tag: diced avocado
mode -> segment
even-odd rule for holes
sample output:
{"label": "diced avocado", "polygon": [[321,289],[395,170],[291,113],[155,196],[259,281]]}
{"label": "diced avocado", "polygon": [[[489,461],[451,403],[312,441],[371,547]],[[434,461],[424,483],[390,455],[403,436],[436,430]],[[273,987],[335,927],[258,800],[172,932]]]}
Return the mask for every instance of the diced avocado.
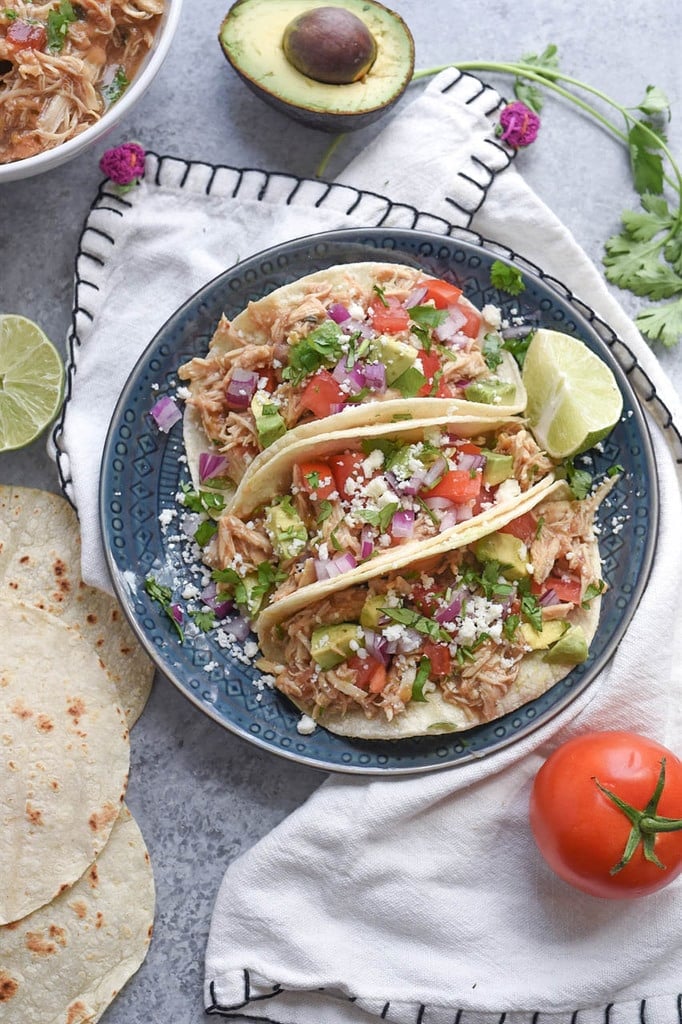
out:
{"label": "diced avocado", "polygon": [[241,603],[241,607],[243,607],[249,617],[253,618],[260,612],[265,594],[264,588],[259,585],[258,574],[254,572],[245,574],[242,581],[246,598],[245,603]]}
{"label": "diced avocado", "polygon": [[412,367],[417,357],[417,350],[410,345],[388,336],[381,335],[371,341],[370,355],[385,366],[386,376],[386,382],[389,387],[407,370]]}
{"label": "diced avocado", "polygon": [[298,556],[304,548],[308,539],[308,534],[304,523],[289,500],[267,508],[265,515],[266,530],[278,557],[282,561],[288,561]]}
{"label": "diced avocado", "polygon": [[485,486],[494,486],[509,478],[513,472],[513,456],[482,449],[482,455],[484,455],[486,460],[483,472],[483,478]]}
{"label": "diced avocado", "polygon": [[497,378],[488,378],[472,382],[463,389],[467,400],[486,404],[503,404],[513,402],[516,397],[516,387],[513,382],[501,380]]}
{"label": "diced avocado", "polygon": [[356,622],[348,622],[319,627],[313,631],[311,639],[311,654],[314,661],[324,670],[330,669],[351,657],[357,649],[364,646],[364,636],[362,628]]}
{"label": "diced avocado", "polygon": [[383,616],[382,610],[386,605],[386,595],[370,595],[366,600],[362,608],[360,616],[360,623],[363,627],[374,630],[377,629]]}
{"label": "diced avocado", "polygon": [[259,442],[263,448],[267,448],[286,433],[287,427],[276,406],[262,398],[256,393],[251,402],[251,409],[255,418],[255,424]]}
{"label": "diced avocado", "polygon": [[522,623],[520,629],[524,643],[534,650],[547,650],[551,645],[561,641],[561,639],[569,627],[565,620],[555,619],[544,622],[541,631],[536,630],[530,623],[526,622]]}
{"label": "diced avocado", "polygon": [[544,658],[545,662],[577,665],[588,659],[588,644],[582,626],[570,626],[553,646],[549,648]]}
{"label": "diced avocado", "polygon": [[510,534],[498,533],[493,533],[479,539],[474,546],[474,553],[480,562],[498,561],[501,566],[500,572],[508,580],[517,580],[527,577],[529,574],[527,566],[528,558],[527,546],[518,538]]}

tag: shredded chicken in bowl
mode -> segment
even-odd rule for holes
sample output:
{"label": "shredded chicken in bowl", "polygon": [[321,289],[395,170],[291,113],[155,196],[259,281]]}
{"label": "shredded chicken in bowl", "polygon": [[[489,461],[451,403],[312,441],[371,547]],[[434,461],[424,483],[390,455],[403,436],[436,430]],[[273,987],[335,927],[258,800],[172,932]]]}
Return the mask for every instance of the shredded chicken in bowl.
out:
{"label": "shredded chicken in bowl", "polygon": [[152,44],[164,9],[164,0],[55,0],[31,3],[26,0],[9,0],[8,5],[0,9],[0,164],[25,159],[57,146],[94,124],[124,92]]}

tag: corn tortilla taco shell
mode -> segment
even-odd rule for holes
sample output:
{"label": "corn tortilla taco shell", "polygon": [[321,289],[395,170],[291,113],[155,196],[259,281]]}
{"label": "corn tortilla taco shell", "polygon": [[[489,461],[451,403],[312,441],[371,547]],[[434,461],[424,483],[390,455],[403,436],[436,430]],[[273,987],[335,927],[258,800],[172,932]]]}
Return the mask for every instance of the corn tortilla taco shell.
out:
{"label": "corn tortilla taco shell", "polygon": [[[407,296],[430,275],[422,270],[404,265],[377,261],[334,266],[280,287],[261,299],[253,301],[230,322],[224,316],[212,337],[206,358],[193,360],[179,368],[179,376],[189,382],[190,397],[184,420],[185,446],[193,482],[199,486],[199,455],[208,450],[216,450],[208,435],[206,424],[215,412],[214,395],[208,403],[201,402],[209,382],[215,383],[240,350],[250,367],[286,365],[286,357],[280,358],[310,327],[311,322],[325,322],[327,309],[334,304],[366,308],[377,295],[377,288],[387,295]],[[290,427],[284,435],[255,456],[251,466],[255,470],[293,440],[318,436],[321,422],[325,432],[390,422],[405,411],[405,399],[389,388],[386,394],[373,394],[370,400],[347,405],[343,410],[320,419],[314,418]],[[525,408],[526,396],[518,366],[510,353],[502,351],[495,375],[514,386],[514,397],[498,404],[455,398],[426,397],[412,399],[413,414],[417,417],[464,415],[499,418],[519,413]],[[491,328],[482,321],[476,344],[480,346],[484,336]],[[475,307],[462,295],[460,305],[473,311]],[[295,404],[295,398],[284,396],[284,405]]]}
{"label": "corn tortilla taco shell", "polygon": [[[542,516],[552,502],[569,504],[565,483],[557,482],[542,494],[528,497],[514,508],[462,533],[454,542],[420,546],[418,558],[413,551],[395,559],[389,568],[367,566],[309,589],[314,595],[299,593],[272,606],[262,613],[257,624],[260,645],[269,671],[277,677],[281,672],[289,672],[294,661],[286,645],[291,639],[303,637],[303,645],[309,645],[313,629],[353,620],[373,590],[400,580],[400,586],[418,574],[417,584],[427,576],[439,577],[451,554],[469,549],[478,542],[527,512]],[[539,697],[571,671],[574,663],[546,660],[545,650],[530,650],[522,654],[515,677],[504,691],[494,691],[494,699],[483,703],[445,700],[439,687],[428,693],[425,700],[407,700],[403,711],[389,720],[382,714],[369,718],[361,706],[352,703],[344,708],[327,707],[317,714],[314,705],[291,694],[286,694],[302,712],[315,718],[322,727],[336,734],[370,740],[385,740],[462,731],[496,719]],[[572,606],[564,621],[570,626],[580,628],[588,647],[598,627],[601,598],[596,595],[585,608],[578,604]],[[585,541],[583,548],[587,575],[596,582],[601,577],[601,562],[596,536],[593,532]],[[593,499],[592,504],[596,510],[599,499]]]}
{"label": "corn tortilla taco shell", "polygon": [[129,726],[133,724],[142,712],[151,690],[154,673],[153,664],[141,647],[127,622],[117,601],[107,593],[83,583],[80,573],[80,532],[76,514],[65,499],[48,491],[0,485],[0,600],[17,600],[55,615],[71,626],[77,627],[97,652],[114,682]]}
{"label": "corn tortilla taco shell", "polygon": [[20,921],[0,927],[0,1020],[34,1024],[94,1024],[143,961],[148,949],[153,927],[155,895],[150,858],[138,826],[124,804],[112,829],[108,842],[96,859],[70,888]]}
{"label": "corn tortilla taco shell", "polygon": [[89,644],[77,630],[47,612],[29,606],[5,601],[0,604],[3,627],[2,655],[0,661],[0,732],[3,760],[0,809],[0,925],[12,922],[29,914],[75,882],[104,847],[124,799],[129,771],[129,733],[114,685]]}

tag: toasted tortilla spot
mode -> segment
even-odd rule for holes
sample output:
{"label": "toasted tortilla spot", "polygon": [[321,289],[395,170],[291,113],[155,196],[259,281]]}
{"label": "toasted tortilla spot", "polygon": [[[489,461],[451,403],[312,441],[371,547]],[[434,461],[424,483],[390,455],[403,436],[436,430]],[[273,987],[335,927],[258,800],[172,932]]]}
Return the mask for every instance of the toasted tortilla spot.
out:
{"label": "toasted tortilla spot", "polygon": [[53,791],[58,792],[60,788],[60,785],[57,779],[52,779],[49,784]]}
{"label": "toasted tortilla spot", "polygon": [[98,619],[97,615],[93,613],[88,613],[86,617],[86,621],[90,624],[94,624],[97,623]]}
{"label": "toasted tortilla spot", "polygon": [[[30,562],[30,558],[28,555],[24,555],[19,559],[20,563],[24,564],[28,564]],[[0,549],[1,551],[1,547],[0,545]]]}
{"label": "toasted tortilla spot", "polygon": [[22,720],[32,717],[33,712],[23,704],[22,700],[18,698],[10,708],[10,711]]}
{"label": "toasted tortilla spot", "polygon": [[49,956],[54,955],[57,951],[56,944],[52,941],[47,941],[42,932],[27,932],[25,942],[26,948],[32,953],[38,956]]}
{"label": "toasted tortilla spot", "polygon": [[77,900],[69,905],[78,918],[83,919],[87,916],[87,906],[83,900]]}
{"label": "toasted tortilla spot", "polygon": [[82,1001],[78,1000],[70,1005],[67,1009],[66,1024],[85,1024],[91,1016],[86,1006]]}
{"label": "toasted tortilla spot", "polygon": [[48,931],[50,937],[63,946],[66,946],[67,942],[67,934],[65,929],[55,924],[51,924]]}
{"label": "toasted tortilla spot", "polygon": [[8,585],[11,589],[16,590],[18,589],[18,584],[14,581],[10,581],[9,580]]}
{"label": "toasted tortilla spot", "polygon": [[106,803],[101,810],[92,814],[89,819],[89,825],[92,830],[96,832],[108,828],[117,817],[119,813],[119,809],[110,803]]}
{"label": "toasted tortilla spot", "polygon": [[19,987],[18,982],[13,977],[3,970],[0,970],[0,1003],[7,1002],[15,996]]}
{"label": "toasted tortilla spot", "polygon": [[40,731],[44,733],[52,731],[54,727],[54,724],[49,716],[45,714],[39,714],[36,724],[36,728]]}
{"label": "toasted tortilla spot", "polygon": [[67,704],[67,712],[74,720],[74,724],[78,725],[81,717],[86,713],[86,707],[82,698],[72,698]]}
{"label": "toasted tortilla spot", "polygon": [[12,760],[10,760],[7,764],[8,769],[12,771],[16,771],[18,768],[18,766],[16,762]]}
{"label": "toasted tortilla spot", "polygon": [[96,912],[95,925],[96,928],[101,928],[104,922],[104,917],[101,911]]}
{"label": "toasted tortilla spot", "polygon": [[44,822],[41,809],[35,807],[27,802],[26,807],[26,816],[29,822],[33,825],[39,826],[44,825]]}
{"label": "toasted tortilla spot", "polygon": [[97,888],[99,880],[98,871],[96,863],[94,863],[89,870],[88,875],[89,881],[92,888]]}

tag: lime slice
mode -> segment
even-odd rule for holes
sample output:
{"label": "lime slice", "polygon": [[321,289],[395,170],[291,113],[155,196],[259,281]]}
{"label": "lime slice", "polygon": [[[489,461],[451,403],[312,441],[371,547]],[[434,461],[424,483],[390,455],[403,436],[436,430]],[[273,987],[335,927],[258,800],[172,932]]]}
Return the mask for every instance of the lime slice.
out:
{"label": "lime slice", "polygon": [[65,371],[61,356],[40,327],[25,317],[14,314],[0,314],[0,451],[8,451],[26,446],[38,437],[54,419],[61,405],[63,395]]}
{"label": "lime slice", "polygon": [[554,459],[569,458],[592,447],[608,435],[619,420],[622,410],[622,397],[611,369],[580,340],[559,332],[541,328],[536,331],[528,348],[523,367],[523,381],[527,391],[526,415],[537,441]]}

